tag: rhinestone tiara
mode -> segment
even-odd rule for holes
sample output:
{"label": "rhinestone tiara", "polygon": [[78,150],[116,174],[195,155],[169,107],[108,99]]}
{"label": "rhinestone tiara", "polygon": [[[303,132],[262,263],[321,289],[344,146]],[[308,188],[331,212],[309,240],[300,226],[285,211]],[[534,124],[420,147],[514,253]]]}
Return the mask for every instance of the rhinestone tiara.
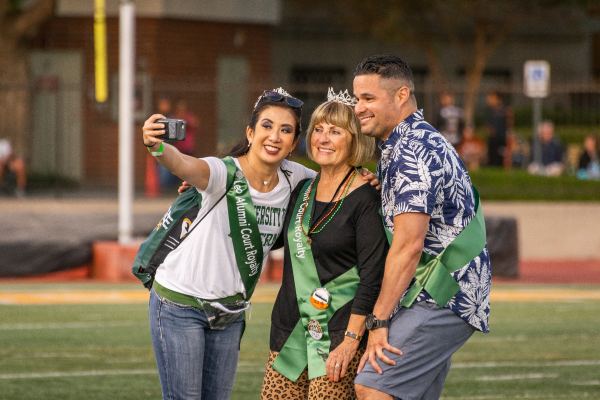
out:
{"label": "rhinestone tiara", "polygon": [[329,101],[334,101],[353,107],[357,104],[357,100],[354,96],[350,95],[347,89],[344,92],[340,91],[339,94],[335,94],[334,90],[330,87],[328,90],[327,99]]}
{"label": "rhinestone tiara", "polygon": [[[280,94],[287,97],[293,97],[281,87],[280,87],[276,89],[273,89],[272,91]],[[254,106],[254,108],[255,110],[264,93],[263,92],[258,98]]]}

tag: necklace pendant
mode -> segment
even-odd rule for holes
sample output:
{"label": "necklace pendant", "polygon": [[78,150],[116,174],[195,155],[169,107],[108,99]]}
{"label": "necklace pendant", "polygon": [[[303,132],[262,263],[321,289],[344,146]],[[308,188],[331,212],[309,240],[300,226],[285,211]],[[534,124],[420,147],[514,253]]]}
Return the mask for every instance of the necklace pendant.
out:
{"label": "necklace pendant", "polygon": [[267,181],[263,181],[263,182],[265,186],[269,184],[268,183]]}
{"label": "necklace pendant", "polygon": [[309,245],[312,244],[312,239],[309,237],[307,240],[307,241]]}

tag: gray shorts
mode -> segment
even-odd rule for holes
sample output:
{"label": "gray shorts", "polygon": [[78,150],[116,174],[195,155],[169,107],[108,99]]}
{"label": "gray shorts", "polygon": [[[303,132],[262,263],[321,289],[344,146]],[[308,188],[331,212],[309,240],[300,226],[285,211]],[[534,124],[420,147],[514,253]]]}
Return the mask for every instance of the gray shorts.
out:
{"label": "gray shorts", "polygon": [[355,383],[383,392],[404,400],[427,400],[439,398],[451,364],[451,357],[470,337],[474,333],[475,329],[449,309],[440,309],[436,303],[424,302],[415,303],[409,308],[401,308],[395,316],[391,319],[388,340],[390,344],[404,352],[401,356],[385,351],[387,356],[396,362],[395,366],[389,365],[377,359],[379,366],[384,372],[380,375],[374,370],[368,361],[365,365],[364,369],[356,376]]}

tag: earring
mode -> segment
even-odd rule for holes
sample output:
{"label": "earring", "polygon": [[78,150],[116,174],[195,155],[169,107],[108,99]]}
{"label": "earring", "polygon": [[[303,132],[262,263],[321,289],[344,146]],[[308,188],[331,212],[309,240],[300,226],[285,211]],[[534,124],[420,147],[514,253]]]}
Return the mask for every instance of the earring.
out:
{"label": "earring", "polygon": [[248,143],[248,148],[250,148],[251,142]]}

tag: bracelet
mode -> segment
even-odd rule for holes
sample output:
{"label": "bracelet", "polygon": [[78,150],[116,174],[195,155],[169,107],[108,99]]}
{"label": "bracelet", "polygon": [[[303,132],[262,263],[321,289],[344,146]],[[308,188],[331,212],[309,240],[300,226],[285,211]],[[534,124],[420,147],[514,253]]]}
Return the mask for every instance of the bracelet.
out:
{"label": "bracelet", "polygon": [[356,340],[360,342],[362,338],[362,336],[360,336],[351,332],[347,331],[345,332],[345,336],[349,337]]}
{"label": "bracelet", "polygon": [[158,143],[154,143],[150,145],[146,145],[145,142],[143,142],[144,146],[148,147],[149,148],[153,147]]}
{"label": "bracelet", "polygon": [[148,150],[152,156],[162,156],[163,147],[163,143],[161,142],[160,146],[158,150],[159,151],[154,152],[149,149],[151,148],[148,148]]}

